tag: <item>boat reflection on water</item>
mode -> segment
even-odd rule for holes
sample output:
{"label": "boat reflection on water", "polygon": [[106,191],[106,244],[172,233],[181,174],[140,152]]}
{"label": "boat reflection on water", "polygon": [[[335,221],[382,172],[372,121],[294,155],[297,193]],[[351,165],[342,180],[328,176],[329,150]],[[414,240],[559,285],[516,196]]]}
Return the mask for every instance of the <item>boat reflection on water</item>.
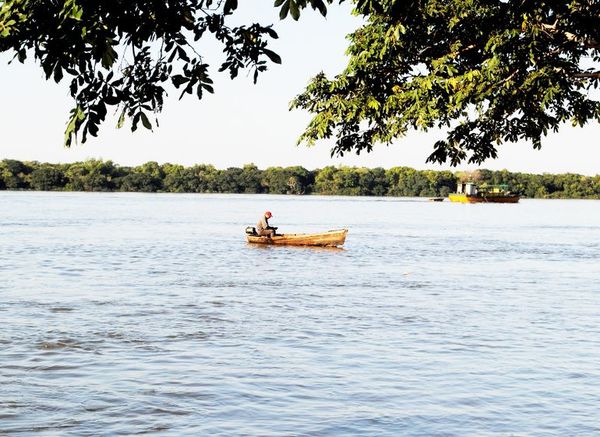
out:
{"label": "boat reflection on water", "polygon": [[246,245],[248,248],[267,251],[268,250],[283,250],[281,249],[304,251],[310,251],[323,253],[340,252],[345,252],[348,250],[344,247],[332,246],[320,246],[298,245],[285,245],[285,247],[279,247],[282,245],[265,244],[247,243]]}

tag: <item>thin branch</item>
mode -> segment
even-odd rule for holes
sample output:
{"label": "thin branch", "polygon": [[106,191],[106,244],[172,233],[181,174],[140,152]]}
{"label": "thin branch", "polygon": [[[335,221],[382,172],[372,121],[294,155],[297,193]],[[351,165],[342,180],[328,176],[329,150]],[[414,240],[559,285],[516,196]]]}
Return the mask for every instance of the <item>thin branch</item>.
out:
{"label": "thin branch", "polygon": [[600,42],[590,38],[586,39],[578,36],[573,33],[566,31],[558,29],[557,26],[558,22],[551,25],[547,24],[541,24],[541,28],[545,31],[550,34],[562,34],[568,41],[573,42],[580,44],[589,49],[593,49],[600,50]]}
{"label": "thin branch", "polygon": [[471,44],[455,52],[451,53],[451,56],[452,54],[455,58],[458,55],[471,50],[477,47],[475,44]]}
{"label": "thin branch", "polygon": [[189,41],[186,40],[186,44],[194,53],[199,58],[200,62],[203,62],[203,58],[202,56]]}
{"label": "thin branch", "polygon": [[520,71],[518,68],[511,72],[511,73],[509,76],[501,80],[495,84],[493,85],[496,86],[496,87],[505,83],[513,79],[513,77]]}
{"label": "thin branch", "polygon": [[600,79],[600,71],[596,71],[598,72],[592,72],[576,73],[572,75],[572,77],[577,78],[585,78]]}

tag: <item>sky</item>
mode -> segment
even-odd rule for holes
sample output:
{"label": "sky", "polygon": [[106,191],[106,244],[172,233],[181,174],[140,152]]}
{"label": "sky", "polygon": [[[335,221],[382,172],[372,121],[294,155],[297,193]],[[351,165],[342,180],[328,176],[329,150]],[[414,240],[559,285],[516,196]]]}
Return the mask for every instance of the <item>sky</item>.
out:
{"label": "sky", "polygon": [[[68,81],[58,84],[44,79],[42,69],[32,62],[7,64],[10,57],[0,54],[0,159],[6,158],[58,163],[79,161],[91,158],[110,160],[122,165],[136,165],[149,161],[178,163],[185,165],[204,163],[223,168],[253,163],[260,167],[301,165],[310,169],[333,165],[380,167],[408,166],[419,169],[452,170],[475,170],[478,166],[464,164],[452,169],[449,165],[426,164],[426,158],[433,151],[433,142],[444,137],[440,131],[412,132],[389,146],[377,145],[372,153],[330,158],[330,151],[333,141],[323,141],[314,147],[296,146],[297,139],[310,119],[310,114],[298,110],[288,111],[290,100],[304,89],[310,78],[322,70],[330,76],[342,70],[346,63],[345,50],[348,44],[345,36],[360,25],[360,18],[351,15],[349,3],[331,7],[327,19],[312,10],[306,10],[298,23],[288,19],[280,21],[271,1],[242,3],[236,17],[240,22],[257,21],[273,24],[280,37],[271,46],[283,59],[282,65],[274,65],[253,85],[252,78],[243,74],[232,82],[225,73],[215,72],[223,57],[217,47],[209,43],[198,47],[214,67],[215,93],[200,101],[190,95],[179,101],[175,89],[171,92],[159,117],[160,127],[151,132],[141,129],[132,134],[128,128],[116,129],[116,116],[109,117],[101,127],[99,137],[66,149],[62,144],[68,112],[74,104],[68,94]],[[566,127],[544,139],[542,151],[533,150],[529,143],[506,144],[499,147],[499,159],[485,161],[480,168],[538,173],[563,173],[568,172],[592,175],[600,174],[600,123],[580,128]]]}

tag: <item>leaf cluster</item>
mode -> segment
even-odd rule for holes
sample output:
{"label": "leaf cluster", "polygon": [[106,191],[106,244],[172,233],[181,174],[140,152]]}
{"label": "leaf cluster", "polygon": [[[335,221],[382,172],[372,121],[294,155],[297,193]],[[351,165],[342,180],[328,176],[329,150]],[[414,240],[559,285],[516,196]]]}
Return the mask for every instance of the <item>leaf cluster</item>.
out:
{"label": "leaf cluster", "polygon": [[321,139],[336,138],[331,155],[372,150],[376,143],[388,144],[412,130],[442,129],[446,137],[437,142],[427,161],[456,165],[466,160],[475,164],[497,156],[497,146],[505,142],[530,141],[536,149],[541,147],[542,138],[567,122],[577,126],[600,121],[600,104],[596,90],[600,82],[600,3],[586,0],[558,1],[423,0],[417,1],[383,0],[356,1],[357,12],[365,16],[368,22],[350,36],[349,63],[342,73],[331,79],[321,73],[314,78],[303,93],[292,102],[292,108],[308,109],[314,116],[299,141],[311,145]]}
{"label": "leaf cluster", "polygon": [[255,83],[260,72],[266,71],[268,62],[281,63],[280,57],[266,46],[268,41],[279,37],[272,27],[255,23],[231,27],[228,20],[238,7],[238,0],[70,0],[52,1],[30,0],[0,0],[0,52],[13,52],[17,61],[24,62],[29,56],[40,64],[47,78],[58,82],[69,80],[69,91],[75,102],[70,114],[65,133],[65,145],[70,146],[80,133],[83,143],[90,134],[95,137],[110,108],[119,114],[118,128],[130,119],[135,132],[140,122],[146,129],[152,129],[151,116],[161,111],[167,90],[172,86],[180,91],[180,98],[187,94],[194,94],[199,98],[214,91],[208,63],[197,49],[199,40],[209,35],[223,46],[224,58],[219,71],[227,71],[232,79],[242,70],[252,71]]}

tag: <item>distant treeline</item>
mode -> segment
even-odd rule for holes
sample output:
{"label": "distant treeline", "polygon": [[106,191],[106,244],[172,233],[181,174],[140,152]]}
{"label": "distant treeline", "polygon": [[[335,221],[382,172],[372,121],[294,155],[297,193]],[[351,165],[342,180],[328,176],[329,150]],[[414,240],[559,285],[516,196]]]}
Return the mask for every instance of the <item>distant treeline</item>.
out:
{"label": "distant treeline", "polygon": [[472,173],[428,170],[417,170],[406,167],[382,168],[330,167],[314,170],[308,170],[300,166],[288,167],[272,167],[262,170],[251,164],[238,168],[217,169],[211,165],[198,165],[187,167],[175,164],[150,162],[134,167],[120,166],[110,161],[90,160],[68,164],[54,164],[4,159],[0,164],[0,190],[85,191],[167,192],[180,193],[244,193],[311,194],[366,196],[444,196],[456,190],[457,180],[473,180],[481,184],[506,184],[526,197],[545,198],[600,198],[600,175],[592,177],[573,174],[531,174],[503,171],[478,170]]}

